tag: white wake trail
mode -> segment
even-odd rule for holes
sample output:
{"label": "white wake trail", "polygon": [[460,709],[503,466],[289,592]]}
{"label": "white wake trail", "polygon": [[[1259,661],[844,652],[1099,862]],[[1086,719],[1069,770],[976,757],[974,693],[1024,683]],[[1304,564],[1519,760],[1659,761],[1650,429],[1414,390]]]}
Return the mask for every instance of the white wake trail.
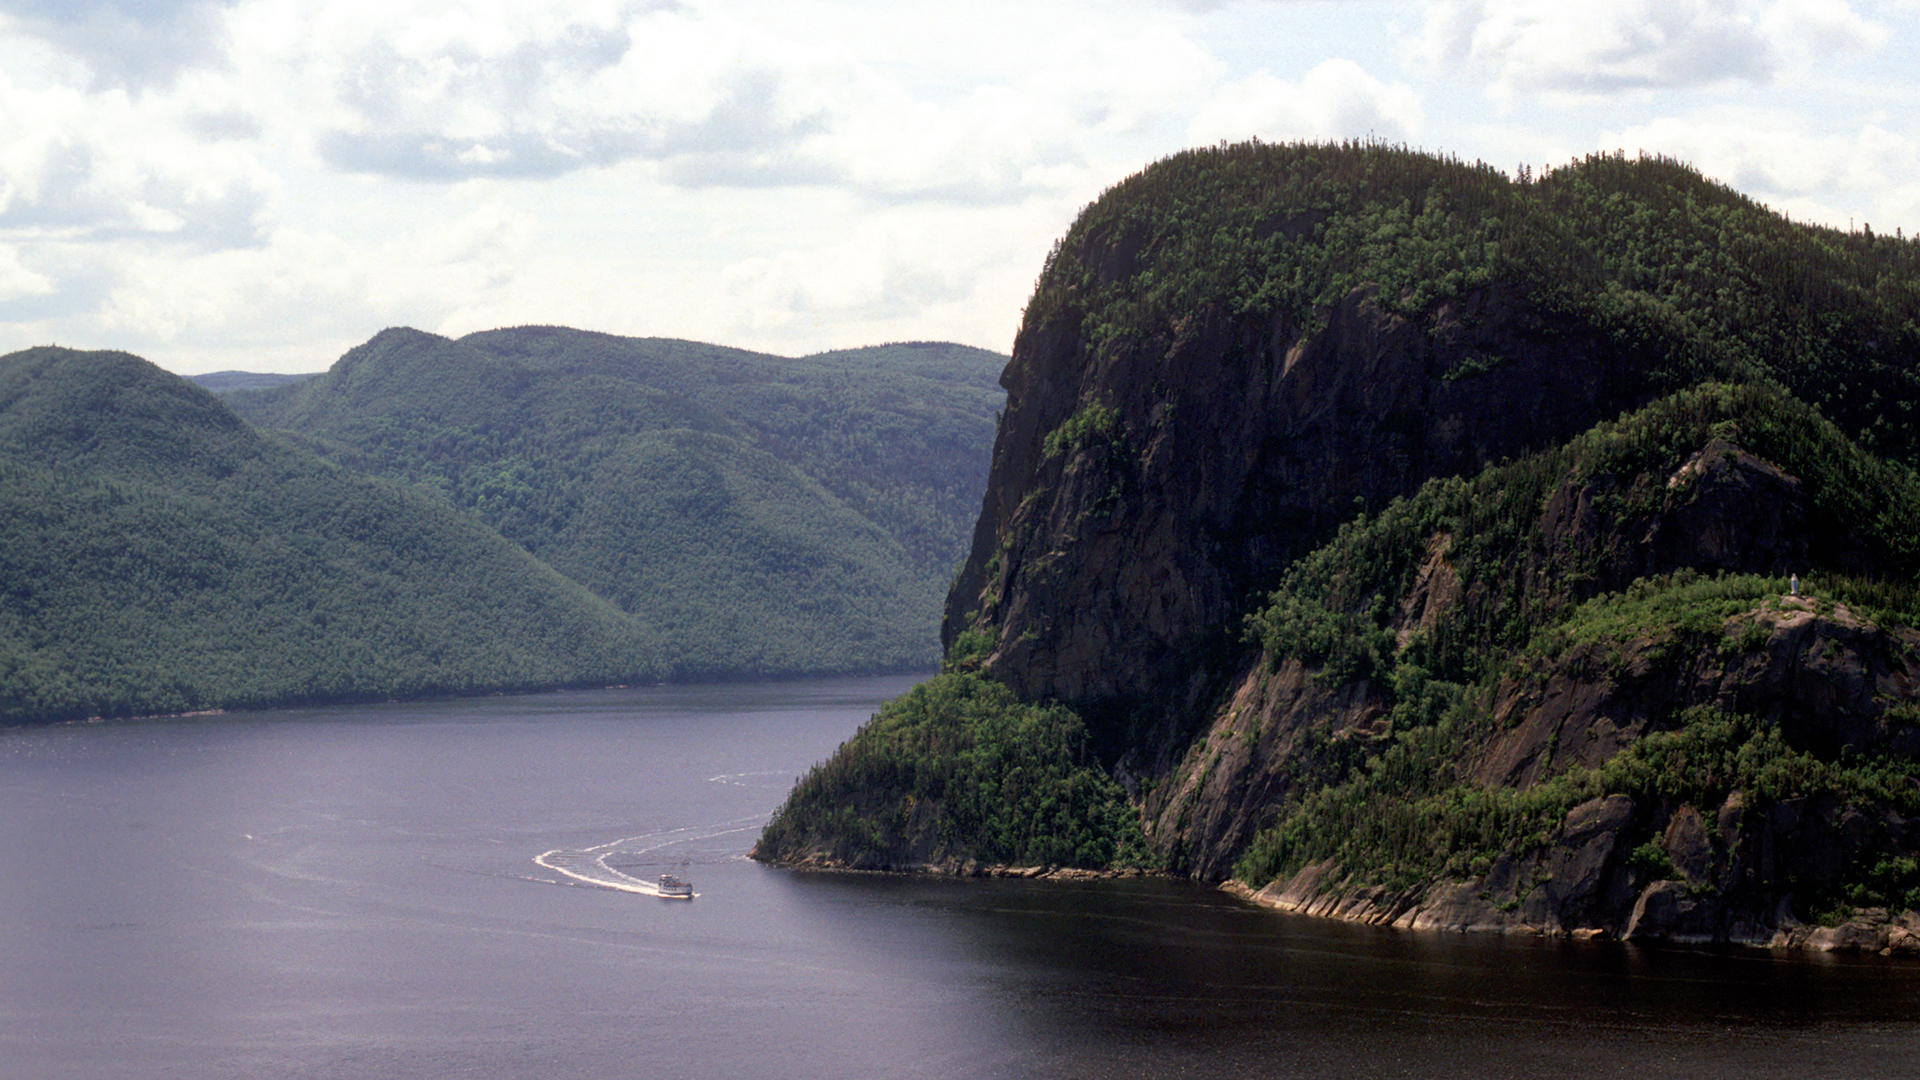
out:
{"label": "white wake trail", "polygon": [[582,849],[557,849],[545,852],[533,859],[536,864],[575,880],[602,887],[652,896],[668,896],[659,883],[635,877],[607,865],[605,859],[615,855],[645,855],[673,846],[707,840],[752,828],[759,818],[744,818],[726,822],[664,830],[619,839]]}
{"label": "white wake trail", "polygon": [[571,878],[597,886],[646,895],[663,897],[667,895],[658,883],[636,878],[607,866],[604,860],[611,851],[594,854],[592,850],[570,850],[558,849],[541,854],[533,860],[536,864]]}

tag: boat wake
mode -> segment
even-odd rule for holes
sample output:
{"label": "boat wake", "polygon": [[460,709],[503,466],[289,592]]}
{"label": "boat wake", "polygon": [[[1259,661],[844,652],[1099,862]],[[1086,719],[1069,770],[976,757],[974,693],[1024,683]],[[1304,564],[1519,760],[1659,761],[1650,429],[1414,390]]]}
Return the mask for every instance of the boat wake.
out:
{"label": "boat wake", "polygon": [[580,882],[611,889],[658,897],[688,899],[698,896],[670,874],[663,874],[660,880],[652,881],[629,874],[608,864],[608,858],[644,856],[671,847],[706,840],[754,828],[758,817],[713,825],[688,827],[624,838],[584,849],[554,849],[536,856],[533,861],[538,865]]}
{"label": "boat wake", "polygon": [[605,858],[614,852],[556,850],[544,853],[534,859],[535,863],[570,878],[600,887],[660,897],[691,898],[698,894],[670,892],[665,881],[651,881],[631,876],[606,865]]}

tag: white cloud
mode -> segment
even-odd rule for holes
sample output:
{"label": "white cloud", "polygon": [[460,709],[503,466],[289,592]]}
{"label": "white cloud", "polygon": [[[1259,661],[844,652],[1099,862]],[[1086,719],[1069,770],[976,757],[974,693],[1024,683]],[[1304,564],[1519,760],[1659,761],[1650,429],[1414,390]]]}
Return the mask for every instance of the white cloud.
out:
{"label": "white cloud", "polygon": [[1888,37],[1885,28],[1855,13],[1847,0],[1589,0],[1575,5],[1559,0],[1442,0],[1431,5],[1416,49],[1433,71],[1482,81],[1492,97],[1506,101],[1528,93],[1601,95],[1692,87],[1763,84],[1807,64],[1875,49]]}
{"label": "white cloud", "polygon": [[868,219],[838,243],[807,250],[786,250],[740,261],[722,272],[723,288],[752,327],[761,330],[807,321],[886,321],[903,316],[925,304],[951,301],[968,292],[969,284],[929,242],[929,237],[908,235],[889,224]]}
{"label": "white cloud", "polygon": [[1776,110],[1728,107],[1685,118],[1662,118],[1621,130],[1607,138],[1613,146],[1645,148],[1685,160],[1709,176],[1796,218],[1842,228],[1876,222],[1880,232],[1920,233],[1920,138],[1869,122],[1847,130],[1812,129],[1796,116]]}
{"label": "white cloud", "polygon": [[24,265],[17,250],[11,245],[0,244],[0,303],[31,297],[47,296],[54,291],[54,284],[51,278]]}
{"label": "white cloud", "polygon": [[13,25],[38,37],[87,67],[90,82],[97,88],[116,87],[137,90],[169,84],[184,70],[217,62],[223,47],[219,12],[227,5],[219,0],[176,0],[156,3],[145,0],[10,0],[7,10]]}
{"label": "white cloud", "polygon": [[1189,142],[1202,144],[1258,137],[1271,141],[1298,139],[1341,139],[1371,135],[1400,139],[1417,137],[1423,123],[1423,110],[1417,93],[1405,83],[1387,84],[1375,78],[1351,60],[1333,59],[1314,67],[1297,82],[1286,82],[1264,71],[1221,88],[1197,113],[1188,128]]}
{"label": "white cloud", "polygon": [[[6,319],[24,333],[27,301],[61,333],[171,355],[209,341],[338,340],[346,327],[406,322],[432,329],[560,319],[649,333],[648,319],[723,337],[773,325],[846,344],[830,318],[908,335],[913,312],[933,313],[965,340],[998,340],[978,297],[993,291],[1007,337],[1034,266],[997,270],[972,253],[952,262],[902,222],[949,208],[1022,211],[1038,196],[1051,210],[1042,234],[982,244],[983,222],[949,217],[937,244],[969,252],[1039,249],[1120,165],[1089,159],[1095,139],[1152,138],[1205,93],[1219,69],[1156,11],[1082,25],[1086,11],[1002,9],[1049,32],[1004,38],[1005,25],[967,13],[864,12],[833,3],[752,10],[732,2],[524,4],[404,0],[356,4],[303,0],[247,0],[200,11],[219,23],[203,37],[226,51],[204,63],[173,65],[163,85],[97,79],[87,52],[43,22],[0,21],[0,239],[16,242],[19,268],[0,267]],[[664,183],[722,193],[698,212],[722,219],[747,192],[850,192],[795,245],[763,240],[714,262],[659,248],[612,253],[626,281],[600,283],[612,243],[570,235],[571,249],[546,251],[555,217],[594,175],[619,175],[628,188],[595,225],[599,235],[648,235]],[[444,202],[478,177],[496,184],[492,218]],[[968,46],[1005,60],[985,77],[949,50],[969,34]],[[740,290],[780,301],[744,317]],[[701,267],[655,280],[647,263]],[[637,306],[630,296],[643,280],[655,294]],[[100,0],[117,19],[135,8]]]}
{"label": "white cloud", "polygon": [[784,114],[781,101],[768,95],[765,63],[732,47],[732,30],[673,9],[638,3],[547,5],[399,2],[356,8],[291,0],[262,0],[234,14],[235,59],[242,79],[277,97],[286,116],[297,117],[322,159],[339,168],[406,179],[453,180],[476,176],[548,177],[640,156],[664,157],[687,145],[739,146],[787,133],[806,119]]}
{"label": "white cloud", "polygon": [[333,233],[279,229],[260,247],[185,254],[150,246],[123,254],[120,277],[101,304],[99,320],[105,328],[142,342],[169,343],[187,335],[236,334],[244,337],[270,326],[273,333],[320,341],[352,339],[357,328],[403,321],[433,325],[454,315],[463,304],[494,299],[511,284],[531,236],[525,217],[483,192],[455,192],[455,213],[371,244],[357,244]]}
{"label": "white cloud", "polygon": [[[1182,19],[1150,8],[1101,18],[1092,7],[999,3],[984,9],[874,9],[844,4],[694,0],[684,4],[480,5],[450,0],[403,0],[351,10],[311,0],[250,0],[229,18],[236,78],[252,101],[269,100],[321,162],[345,171],[435,183],[484,176],[541,179],[632,161],[658,162],[666,178],[688,186],[851,185],[881,197],[1009,201],[1084,156],[1083,137],[1136,135],[1166,124],[1205,96],[1221,67],[1179,32]],[[986,61],[986,73],[962,64],[954,78],[955,56]]]}
{"label": "white cloud", "polygon": [[1856,14],[1845,0],[1778,0],[1761,17],[1759,25],[1781,54],[1795,58],[1802,65],[1845,58],[1878,50],[1891,34],[1887,26]]}
{"label": "white cloud", "polygon": [[183,242],[218,247],[254,243],[261,211],[275,184],[247,150],[230,143],[206,140],[190,130],[197,102],[191,92],[168,98],[133,96],[119,88],[93,92],[62,86],[20,87],[0,71],[0,229],[62,236],[111,238],[128,234],[169,237]]}

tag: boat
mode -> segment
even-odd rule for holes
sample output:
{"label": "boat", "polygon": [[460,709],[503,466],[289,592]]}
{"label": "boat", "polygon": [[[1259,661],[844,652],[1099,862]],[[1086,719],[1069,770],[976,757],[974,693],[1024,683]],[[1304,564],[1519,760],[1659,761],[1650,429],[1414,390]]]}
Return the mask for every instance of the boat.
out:
{"label": "boat", "polygon": [[667,898],[677,898],[692,899],[694,895],[691,882],[671,874],[661,874],[657,887],[660,896]]}

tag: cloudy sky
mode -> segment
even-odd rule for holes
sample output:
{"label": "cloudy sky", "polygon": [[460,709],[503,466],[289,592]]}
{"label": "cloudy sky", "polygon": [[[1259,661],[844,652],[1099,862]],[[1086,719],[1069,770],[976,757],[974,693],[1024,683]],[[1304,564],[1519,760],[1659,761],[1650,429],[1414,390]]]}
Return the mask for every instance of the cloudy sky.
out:
{"label": "cloudy sky", "polygon": [[1920,230],[1920,0],[983,0],[940,6],[873,0],[0,0],[0,353],[40,343],[128,350],[176,371],[325,369],[343,350],[394,324],[451,334],[531,322],[717,342],[789,355],[893,340],[950,339],[1006,351],[1048,246],[1104,187],[1177,149],[1224,140],[1381,138],[1513,169],[1562,163],[1592,150],[1656,151],[1681,158],[1798,219]]}

